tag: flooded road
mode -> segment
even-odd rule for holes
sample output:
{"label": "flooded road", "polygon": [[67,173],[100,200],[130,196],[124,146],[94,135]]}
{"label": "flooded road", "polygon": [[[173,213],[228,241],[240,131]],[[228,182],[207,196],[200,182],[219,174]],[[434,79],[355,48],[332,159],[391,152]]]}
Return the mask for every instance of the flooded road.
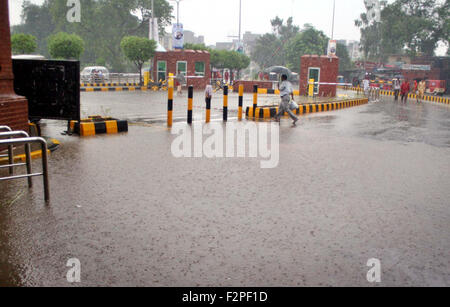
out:
{"label": "flooded road", "polygon": [[[164,127],[165,98],[136,92],[132,93],[86,93],[82,95],[83,115],[108,115],[133,121],[127,134],[99,136],[85,139],[59,135],[67,127],[65,122],[48,121],[43,128],[44,134],[61,140],[61,148],[51,155],[49,163],[52,200],[48,206],[44,204],[41,180],[36,177],[34,189],[28,190],[24,181],[0,183],[0,286],[71,286],[66,279],[68,258],[78,258],[81,263],[81,286],[370,286],[366,279],[368,258],[381,260],[381,286],[450,286],[450,107],[429,103],[401,105],[389,99],[359,107],[302,116],[298,128],[292,129],[288,120],[284,120],[280,128],[280,163],[276,169],[261,169],[259,159],[241,159],[173,158],[171,145],[176,136]],[[194,113],[198,120],[204,115],[202,93],[197,93]],[[185,103],[181,98],[175,112],[180,118],[186,116]],[[215,117],[220,117],[221,100],[219,95],[213,104]],[[40,160],[32,163],[38,170]]]}

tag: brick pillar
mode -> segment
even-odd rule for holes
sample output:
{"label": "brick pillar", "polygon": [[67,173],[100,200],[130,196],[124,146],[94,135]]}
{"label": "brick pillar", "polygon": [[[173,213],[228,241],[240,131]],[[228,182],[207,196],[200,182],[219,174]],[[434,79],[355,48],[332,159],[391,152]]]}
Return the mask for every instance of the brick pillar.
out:
{"label": "brick pillar", "polygon": [[6,125],[15,130],[23,130],[28,131],[28,103],[25,97],[22,97],[15,94],[13,86],[14,79],[12,67],[10,32],[9,19],[8,0],[0,0],[0,125]]}

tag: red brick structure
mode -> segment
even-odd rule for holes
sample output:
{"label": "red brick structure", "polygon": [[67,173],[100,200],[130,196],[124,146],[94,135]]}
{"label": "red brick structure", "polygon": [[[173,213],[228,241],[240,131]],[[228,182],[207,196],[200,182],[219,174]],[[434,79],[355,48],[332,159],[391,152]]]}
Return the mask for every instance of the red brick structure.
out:
{"label": "red brick structure", "polygon": [[[175,51],[160,52],[156,52],[153,61],[152,79],[155,80],[167,79],[170,72],[176,76],[180,72],[185,74],[187,86],[193,85],[195,90],[204,90],[207,84],[209,84],[211,76],[210,65],[210,54],[208,51],[196,50],[198,51],[190,50],[173,50]],[[191,77],[197,77],[195,78],[189,78]]]}
{"label": "red brick structure", "polygon": [[[313,55],[305,55],[301,57],[300,82],[300,95],[308,95],[308,82],[311,75],[309,74],[318,71],[318,81],[325,83],[336,83],[338,75],[339,69],[339,58],[335,56],[333,57]],[[319,85],[315,94],[321,97],[336,97],[337,86],[335,85]]]}
{"label": "red brick structure", "polygon": [[16,95],[13,86],[14,78],[12,68],[11,52],[10,31],[9,21],[8,0],[0,0],[0,125],[5,125],[9,126],[14,130],[21,130],[28,131],[28,103],[26,98]]}
{"label": "red brick structure", "polygon": [[244,81],[238,80],[234,82],[233,87],[235,92],[237,92],[239,87],[241,84],[244,85],[244,92],[247,93],[253,93],[253,89],[254,85],[258,85],[258,88],[267,89],[272,89],[273,85],[274,84],[270,81]]}

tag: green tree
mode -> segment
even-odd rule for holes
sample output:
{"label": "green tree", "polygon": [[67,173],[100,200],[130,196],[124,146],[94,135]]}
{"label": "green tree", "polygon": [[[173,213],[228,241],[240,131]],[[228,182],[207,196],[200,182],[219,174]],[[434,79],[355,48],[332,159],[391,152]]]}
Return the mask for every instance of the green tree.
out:
{"label": "green tree", "polygon": [[189,50],[203,50],[210,51],[210,48],[207,47],[203,44],[197,44],[189,43],[185,43],[184,45],[184,49]]}
{"label": "green tree", "polygon": [[321,55],[326,54],[326,51],[328,44],[329,39],[323,32],[316,29],[311,25],[306,24],[303,30],[299,33],[285,46],[286,60],[288,68],[295,72],[300,72],[300,64],[301,56],[309,54],[314,54]]}
{"label": "green tree", "polygon": [[352,62],[349,55],[347,47],[345,45],[337,43],[337,50],[336,54],[339,58],[339,72],[344,72],[344,71],[352,69]]}
{"label": "green tree", "polygon": [[449,34],[448,29],[450,5],[450,0],[445,0],[445,2],[434,0],[397,0],[390,4],[386,1],[381,1],[381,18],[380,22],[372,22],[367,18],[366,14],[361,14],[360,19],[355,21],[355,25],[361,28],[361,46],[366,58],[371,59],[383,59],[387,54],[400,53],[404,51],[412,55],[422,54],[429,55],[433,55],[439,41],[448,41]]}
{"label": "green tree", "polygon": [[155,55],[157,44],[155,41],[140,37],[132,36],[128,36],[123,38],[120,45],[125,55],[128,59],[134,63],[139,70],[140,78],[141,83],[142,81],[142,68],[143,64]]}
{"label": "green tree", "polygon": [[[83,55],[82,60],[83,63],[95,63],[100,58],[105,59],[107,65],[112,71],[121,72],[129,70],[130,66],[123,54],[120,44],[123,38],[127,36],[149,37],[149,21],[151,14],[151,0],[81,0],[81,23],[69,23],[66,18],[67,10],[66,1],[54,0],[47,0],[51,13],[51,19],[54,24],[57,31],[61,31],[78,34],[86,43],[86,51]],[[159,18],[160,34],[164,32],[165,26],[169,24],[172,18],[172,7],[167,0],[155,0],[155,17]]]}
{"label": "green tree", "polygon": [[272,66],[279,65],[285,65],[285,61],[284,57],[282,53],[283,45],[280,39],[274,34],[270,33],[266,33],[257,39],[255,46],[251,55],[252,60],[258,64],[262,69]]}
{"label": "green tree", "polygon": [[69,34],[64,32],[60,32],[56,34],[49,37],[48,42],[48,49],[50,54],[53,58],[60,59],[58,58],[67,59],[79,59],[84,51],[84,42],[82,38],[77,35],[73,34]]}
{"label": "green tree", "polygon": [[11,44],[12,52],[15,54],[28,54],[32,53],[36,51],[37,47],[36,37],[32,35],[28,34],[22,34],[13,34],[11,37]]}
{"label": "green tree", "polygon": [[55,30],[55,26],[53,22],[52,17],[49,6],[49,1],[45,1],[41,6],[33,4],[29,1],[23,1],[22,7],[21,24],[12,27],[11,29],[13,34],[21,33],[33,35],[36,39],[37,45],[37,53],[41,54],[47,57],[49,56],[47,45],[47,39]]}

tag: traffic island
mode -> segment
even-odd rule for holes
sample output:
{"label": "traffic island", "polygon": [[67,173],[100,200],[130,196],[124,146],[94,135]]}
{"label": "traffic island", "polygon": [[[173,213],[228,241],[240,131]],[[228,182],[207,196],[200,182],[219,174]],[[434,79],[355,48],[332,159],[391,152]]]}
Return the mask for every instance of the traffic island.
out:
{"label": "traffic island", "polygon": [[99,135],[100,134],[115,134],[119,133],[128,132],[128,122],[125,120],[121,120],[110,118],[105,118],[98,116],[92,116],[87,119],[83,119],[80,121],[70,121],[69,124],[68,131],[83,137]]}
{"label": "traffic island", "polygon": [[[357,98],[355,99],[344,100],[332,102],[326,102],[311,104],[304,104],[300,105],[297,109],[292,111],[297,115],[312,113],[323,112],[338,110],[361,105],[369,103],[367,98]],[[246,115],[247,119],[270,119],[275,117],[278,112],[279,108],[275,106],[262,106],[260,107],[256,107],[255,112],[253,107],[247,107],[246,111]],[[286,112],[284,115],[285,116],[289,115]]]}
{"label": "traffic island", "polygon": [[[423,99],[421,100],[425,101],[438,103],[449,104],[450,104],[450,98],[444,97],[434,96],[428,95],[424,95]],[[347,87],[341,86],[338,88],[345,90],[354,91],[360,94],[364,92],[363,91],[360,87]],[[387,96],[395,97],[395,93],[394,91],[386,90],[380,90],[380,95]],[[417,94],[409,93],[408,95],[408,99],[417,99],[418,95]]]}

